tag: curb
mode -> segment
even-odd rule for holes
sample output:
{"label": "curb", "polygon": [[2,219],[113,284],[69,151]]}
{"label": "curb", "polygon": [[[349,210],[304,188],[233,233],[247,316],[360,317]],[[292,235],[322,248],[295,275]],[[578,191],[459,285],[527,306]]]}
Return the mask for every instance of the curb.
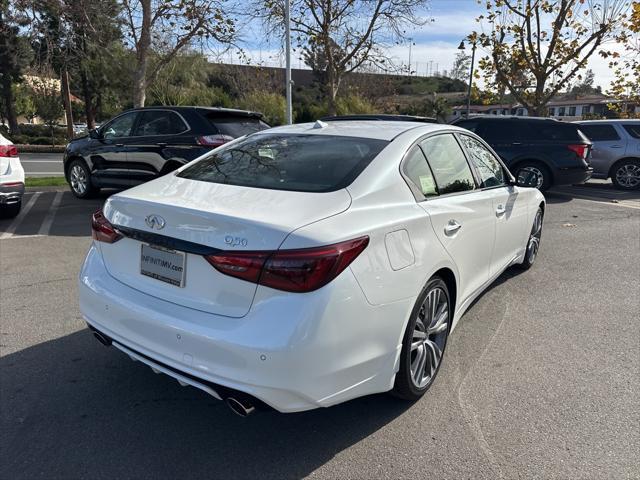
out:
{"label": "curb", "polygon": [[67,145],[58,145],[54,146],[48,145],[41,145],[19,144],[15,145],[19,152],[28,153],[64,153]]}

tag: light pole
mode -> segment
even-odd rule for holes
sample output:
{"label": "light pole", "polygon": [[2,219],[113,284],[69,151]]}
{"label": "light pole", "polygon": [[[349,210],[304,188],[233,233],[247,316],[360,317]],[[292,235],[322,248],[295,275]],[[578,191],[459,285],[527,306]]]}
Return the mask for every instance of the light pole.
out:
{"label": "light pole", "polygon": [[292,91],[291,68],[291,49],[290,26],[290,0],[285,0],[285,45],[286,67],[285,79],[286,85],[286,120],[287,124],[292,124]]}
{"label": "light pole", "polygon": [[412,62],[411,64],[412,58],[411,52],[412,53],[413,38],[408,38],[409,42],[409,57],[408,61],[409,65],[409,69],[408,72],[409,76],[411,76],[412,68]]}
{"label": "light pole", "polygon": [[[471,95],[473,75],[474,65],[476,46],[476,42],[472,40],[472,55],[470,71],[468,89],[467,98],[467,102],[466,117],[469,118],[470,114],[470,109]],[[464,51],[465,49],[464,39],[460,44],[458,48],[459,50]]]}

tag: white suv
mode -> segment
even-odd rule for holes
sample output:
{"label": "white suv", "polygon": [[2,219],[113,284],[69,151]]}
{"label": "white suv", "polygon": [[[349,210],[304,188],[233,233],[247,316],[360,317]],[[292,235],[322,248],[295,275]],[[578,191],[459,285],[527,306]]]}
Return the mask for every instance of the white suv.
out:
{"label": "white suv", "polygon": [[24,171],[19,159],[17,148],[10,141],[0,134],[0,215],[7,217],[16,217],[20,211],[25,187],[24,183],[25,179]]}
{"label": "white suv", "polygon": [[404,399],[416,399],[425,393],[436,377],[449,335],[471,302],[509,266],[531,267],[539,250],[545,201],[538,189],[519,186],[491,149],[477,135],[457,127],[424,123],[369,121],[338,121],[277,127],[237,139],[166,176],[110,197],[92,221],[94,239],[79,276],[80,310],[98,339],[159,371],[226,401],[235,412],[246,415],[259,403],[286,413],[333,405],[363,395],[391,390]]}

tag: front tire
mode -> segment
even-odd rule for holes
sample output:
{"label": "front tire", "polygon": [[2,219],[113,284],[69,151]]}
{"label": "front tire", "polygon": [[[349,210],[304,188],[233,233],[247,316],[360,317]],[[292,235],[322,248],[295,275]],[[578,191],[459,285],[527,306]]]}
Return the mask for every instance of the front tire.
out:
{"label": "front tire", "polygon": [[612,168],[611,179],[616,188],[623,190],[630,191],[640,189],[640,160],[628,159],[619,162]]}
{"label": "front tire", "polygon": [[396,375],[393,394],[407,400],[414,401],[422,397],[434,381],[439,370],[446,345],[452,319],[452,311],[448,289],[444,281],[436,276],[431,278],[421,293],[409,320],[403,340],[399,369]]}
{"label": "front tire", "polygon": [[539,249],[541,239],[543,219],[544,214],[542,208],[539,207],[536,213],[530,235],[528,239],[523,262],[517,266],[523,270],[527,270],[531,268],[536,260]]}
{"label": "front tire", "polygon": [[68,173],[68,180],[72,193],[78,198],[84,199],[93,197],[97,193],[98,189],[93,186],[91,180],[91,174],[89,169],[84,161],[76,159],[69,164]]}

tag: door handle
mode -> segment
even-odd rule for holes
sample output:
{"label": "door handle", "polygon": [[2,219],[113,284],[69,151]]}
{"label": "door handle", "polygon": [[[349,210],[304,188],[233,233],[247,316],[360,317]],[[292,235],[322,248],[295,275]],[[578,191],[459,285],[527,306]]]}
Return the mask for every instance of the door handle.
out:
{"label": "door handle", "polygon": [[449,220],[448,224],[445,226],[444,231],[445,235],[451,236],[458,232],[461,229],[462,225],[455,220],[451,219],[453,220]]}
{"label": "door handle", "polygon": [[166,147],[167,145],[167,143],[157,143],[157,146],[162,147]]}
{"label": "door handle", "polygon": [[512,145],[517,146],[522,145],[522,143],[520,142],[513,142]]}
{"label": "door handle", "polygon": [[118,143],[114,145],[117,147],[122,147],[125,145],[121,143]]}
{"label": "door handle", "polygon": [[620,145],[611,145],[610,148],[613,148],[618,149],[623,147]]}
{"label": "door handle", "polygon": [[496,209],[496,214],[498,217],[504,215],[506,212],[506,208],[503,204],[499,204]]}

